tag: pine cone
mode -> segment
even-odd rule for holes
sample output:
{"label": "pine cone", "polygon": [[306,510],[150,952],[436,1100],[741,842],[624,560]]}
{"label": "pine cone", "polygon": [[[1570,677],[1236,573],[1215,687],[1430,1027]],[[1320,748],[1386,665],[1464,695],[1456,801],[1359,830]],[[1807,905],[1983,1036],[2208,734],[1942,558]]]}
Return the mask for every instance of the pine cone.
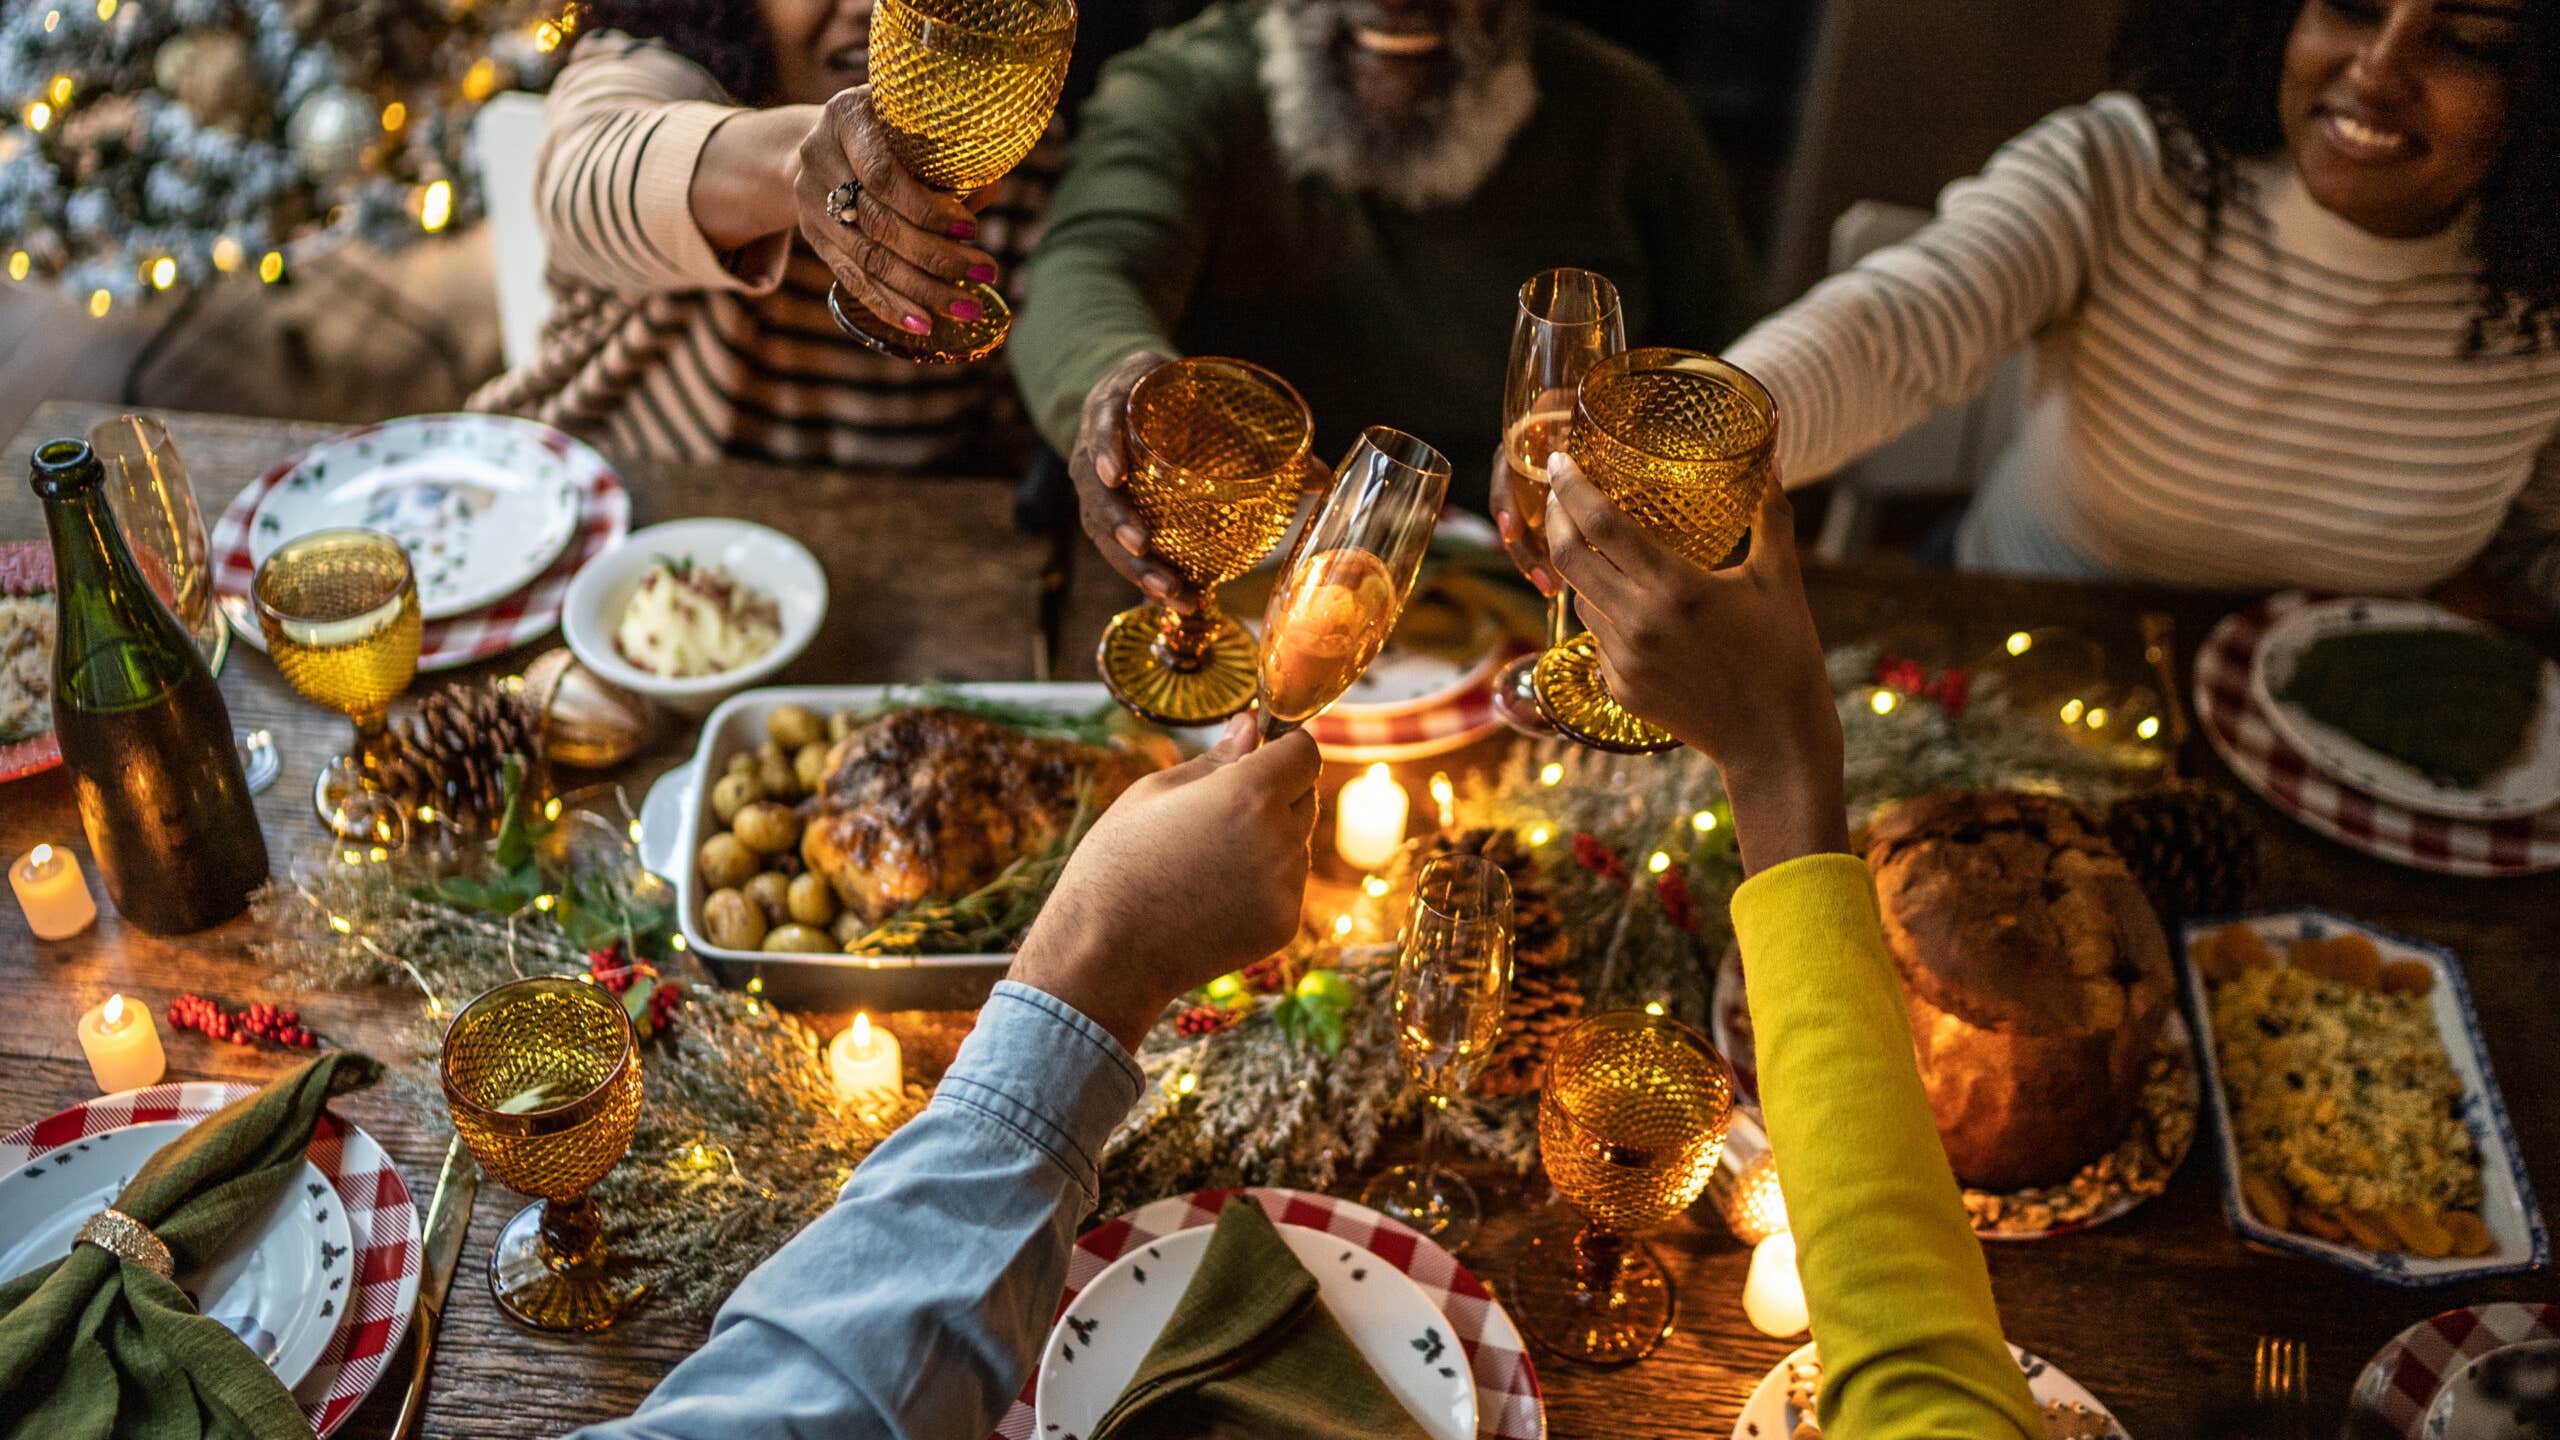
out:
{"label": "pine cone", "polygon": [[1586,1001],[1577,981],[1562,972],[1524,974],[1515,972],[1503,1029],[1473,1090],[1486,1096],[1516,1096],[1535,1092],[1543,1083],[1545,1067],[1561,1037],[1581,1019]]}
{"label": "pine cone", "polygon": [[1409,849],[1405,867],[1407,874],[1438,856],[1456,853],[1478,854],[1502,868],[1511,883],[1514,903],[1513,979],[1504,1025],[1474,1089],[1478,1094],[1500,1096],[1532,1093],[1542,1083],[1544,1068],[1558,1040],[1581,1016],[1586,1000],[1569,967],[1570,943],[1561,912],[1548,895],[1531,855],[1516,833],[1506,829],[1481,827],[1425,839]]}
{"label": "pine cone", "polygon": [[2120,800],[2108,813],[2106,828],[2110,842],[2128,863],[2155,909],[2170,923],[2186,917],[2233,913],[2243,908],[2257,877],[2259,858],[2256,827],[2229,793],[2189,781]]}
{"label": "pine cone", "polygon": [[431,692],[419,702],[416,712],[394,723],[378,770],[383,788],[409,813],[428,806],[466,831],[493,827],[504,813],[503,762],[509,754],[522,756],[531,775],[541,762],[539,726],[514,692],[492,683],[462,683]]}

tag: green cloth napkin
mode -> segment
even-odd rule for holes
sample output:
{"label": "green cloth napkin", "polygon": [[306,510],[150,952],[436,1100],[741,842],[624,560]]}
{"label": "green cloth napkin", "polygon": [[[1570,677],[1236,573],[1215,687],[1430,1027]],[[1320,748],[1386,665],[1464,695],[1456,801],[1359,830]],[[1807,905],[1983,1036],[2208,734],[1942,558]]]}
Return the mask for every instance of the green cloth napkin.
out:
{"label": "green cloth napkin", "polygon": [[[269,1368],[229,1329],[201,1315],[176,1283],[91,1245],[77,1245],[65,1259],[0,1286],[0,1438],[21,1440],[308,1440],[310,1429],[297,1402]],[[195,1125],[147,1160],[113,1205],[152,1229],[169,1249],[180,1276],[212,1259],[239,1226],[261,1212],[297,1172],[324,1106],[333,1097],[374,1083],[382,1068],[367,1056],[340,1051],[312,1060]]]}
{"label": "green cloth napkin", "polygon": [[1096,1426],[1088,1440],[1426,1440],[1428,1435],[1374,1373],[1318,1297],[1318,1282],[1301,1264],[1258,1204],[1237,1194],[1223,1208],[1200,1267],[1121,1398]]}
{"label": "green cloth napkin", "polygon": [[2305,649],[2283,693],[2317,720],[2440,781],[2475,790],[2522,750],[2540,703],[2542,657],[2524,642],[2498,633],[2465,630],[2398,629],[2354,632],[2324,637]]}

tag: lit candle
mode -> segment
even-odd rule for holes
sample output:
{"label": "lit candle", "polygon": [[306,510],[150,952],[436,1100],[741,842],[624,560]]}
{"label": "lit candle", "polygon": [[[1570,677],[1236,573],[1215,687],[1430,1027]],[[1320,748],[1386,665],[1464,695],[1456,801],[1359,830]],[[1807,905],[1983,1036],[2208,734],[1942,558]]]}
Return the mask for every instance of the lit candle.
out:
{"label": "lit candle", "polygon": [[851,1024],[835,1038],[830,1047],[830,1064],[835,1091],[841,1101],[885,1104],[897,1099],[903,1087],[901,1046],[892,1032],[874,1027],[867,1014],[859,1011]]}
{"label": "lit candle", "polygon": [[1791,1231],[1781,1231],[1760,1241],[1755,1247],[1742,1301],[1749,1323],[1766,1335],[1783,1339],[1806,1331],[1810,1317],[1797,1266],[1797,1243]]}
{"label": "lit candle", "polygon": [[47,844],[38,844],[10,868],[11,886],[33,932],[39,939],[56,940],[72,936],[87,928],[96,918],[96,908],[75,855]]}
{"label": "lit candle", "polygon": [[165,1073],[165,1057],[155,1022],[146,1006],[128,1003],[121,994],[115,994],[83,1015],[78,1026],[78,1038],[102,1094],[149,1086],[159,1081]]}
{"label": "lit candle", "polygon": [[1455,793],[1454,785],[1446,772],[1434,772],[1430,778],[1428,787],[1436,808],[1440,827],[1444,830],[1454,829],[1456,824]]}
{"label": "lit candle", "polygon": [[1410,798],[1384,763],[1377,763],[1342,789],[1337,801],[1336,848],[1341,857],[1357,870],[1374,870],[1385,864],[1395,853],[1404,839]]}

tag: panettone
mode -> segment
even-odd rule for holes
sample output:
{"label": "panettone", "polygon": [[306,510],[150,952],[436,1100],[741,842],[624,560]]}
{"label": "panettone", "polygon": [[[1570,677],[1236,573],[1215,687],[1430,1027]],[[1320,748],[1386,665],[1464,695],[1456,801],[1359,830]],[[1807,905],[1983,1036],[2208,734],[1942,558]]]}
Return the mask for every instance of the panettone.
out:
{"label": "panettone", "polygon": [[2059,1181],[2114,1144],[2139,1098],[2143,1075],[2176,990],[2165,936],[2144,892],[2091,817],[2066,800],[2022,793],[1947,791],[1906,802],[1875,823],[1867,843],[1887,944],[1903,980],[1921,1073],[1952,1168],[1966,1185],[1999,1191]]}

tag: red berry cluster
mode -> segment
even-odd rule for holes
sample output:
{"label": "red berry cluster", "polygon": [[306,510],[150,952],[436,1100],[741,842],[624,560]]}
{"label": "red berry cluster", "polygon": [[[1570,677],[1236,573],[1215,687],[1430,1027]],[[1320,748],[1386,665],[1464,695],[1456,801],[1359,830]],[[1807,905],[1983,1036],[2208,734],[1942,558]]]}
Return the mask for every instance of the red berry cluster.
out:
{"label": "red berry cluster", "polygon": [[1176,1022],[1177,1033],[1183,1037],[1196,1038],[1217,1034],[1235,1024],[1240,1014],[1215,1005],[1202,1004],[1189,1007],[1178,1016]]}
{"label": "red berry cluster", "polygon": [[587,958],[591,977],[611,993],[621,995],[643,974],[645,967],[626,965],[623,960],[620,943],[590,951]]}
{"label": "red berry cluster", "polygon": [[1572,839],[1572,854],[1579,865],[1624,888],[1630,883],[1630,873],[1623,859],[1595,835],[1587,831],[1576,833]]}
{"label": "red berry cluster", "polygon": [[1293,987],[1295,980],[1290,960],[1284,955],[1275,954],[1252,962],[1244,967],[1240,973],[1244,982],[1257,993],[1268,994],[1285,993]]}
{"label": "red berry cluster", "polygon": [[312,1049],[318,1046],[317,1035],[299,1022],[298,1011],[264,1002],[254,1003],[236,1012],[226,1012],[218,1003],[189,992],[170,1000],[166,1014],[174,1029],[198,1031],[211,1039],[246,1046],[259,1039],[290,1048]]}
{"label": "red berry cluster", "polygon": [[651,1033],[666,1033],[672,1030],[683,1002],[684,988],[681,981],[661,980],[651,994],[648,1003]]}
{"label": "red berry cluster", "polygon": [[1656,879],[1656,890],[1668,918],[1683,931],[1694,932],[1698,925],[1693,893],[1679,870],[1673,868]]}
{"label": "red berry cluster", "polygon": [[635,984],[647,982],[651,988],[645,989],[647,1020],[643,1033],[656,1034],[671,1030],[683,1002],[684,988],[680,981],[662,979],[656,966],[642,959],[626,963],[620,941],[588,953],[589,974],[597,984],[618,997],[625,997]]}

